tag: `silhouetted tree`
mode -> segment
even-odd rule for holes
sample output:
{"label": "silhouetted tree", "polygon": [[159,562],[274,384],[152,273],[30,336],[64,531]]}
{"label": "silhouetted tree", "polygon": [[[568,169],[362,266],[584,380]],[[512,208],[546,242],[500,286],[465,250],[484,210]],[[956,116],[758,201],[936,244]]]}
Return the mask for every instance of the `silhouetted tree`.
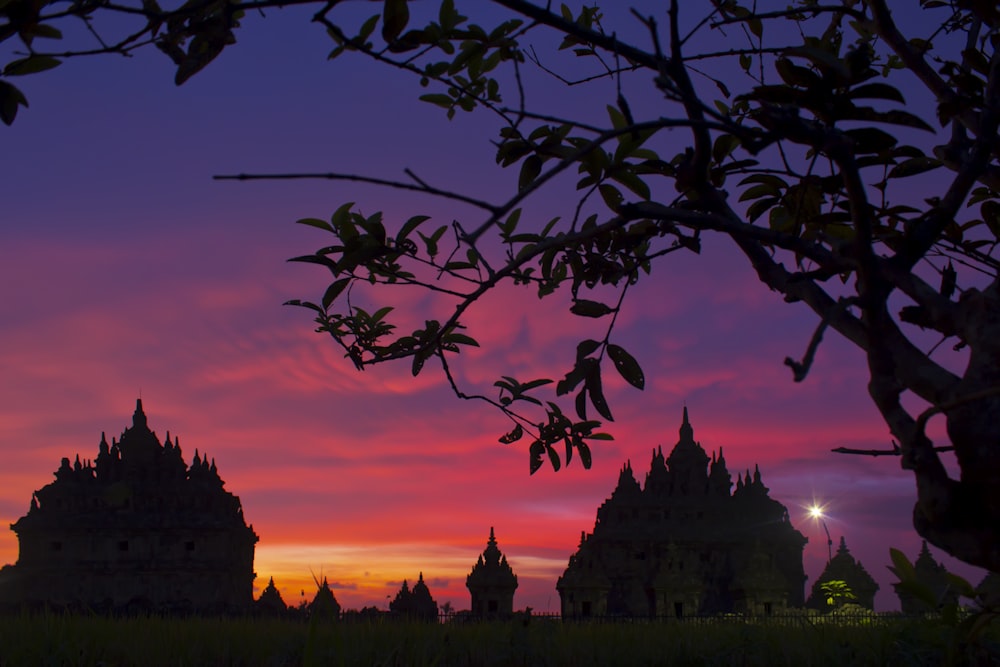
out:
{"label": "silhouetted tree", "polygon": [[[391,224],[344,204],[328,219],[299,220],[332,234],[331,243],[300,260],[326,266],[333,278],[317,303],[298,301],[357,367],[406,359],[415,376],[434,358],[457,395],[491,402],[512,421],[505,444],[528,436],[532,472],[547,458],[556,469],[576,451],[586,467],[590,464],[589,440],[606,438],[588,412],[613,419],[602,388],[602,371],[609,363],[635,388],[646,384],[639,363],[612,338],[629,289],[674,252],[698,252],[703,234],[728,237],[767,287],[811,308],[819,323],[802,359],[786,359],[796,382],[806,377],[823,333],[832,328],[865,354],[869,371],[868,391],[896,440],[893,449],[865,453],[898,455],[917,483],[914,526],[929,542],[968,562],[1000,571],[1000,266],[993,255],[1000,229],[1000,52],[1000,13],[995,3],[923,0],[901,26],[886,0],[794,1],[759,10],[732,0],[657,5],[655,15],[634,11],[632,24],[606,25],[597,7],[553,9],[521,0],[495,0],[510,16],[484,28],[471,22],[444,0],[434,21],[411,27],[407,0],[386,0],[370,20],[353,27],[339,22],[340,3],[317,3],[314,18],[334,40],[333,58],[350,51],[411,73],[430,89],[421,99],[447,110],[492,113],[500,127],[494,158],[502,167],[519,167],[518,188],[501,202],[431,187],[414,174],[401,183],[349,174],[317,175],[373,182],[454,200],[483,210],[481,221],[436,225],[420,214]],[[0,117],[10,124],[23,100],[8,78],[58,65],[60,54],[38,51],[39,38],[58,39],[57,17],[126,10],[143,23],[121,40],[106,38],[93,49],[124,53],[150,41],[175,61],[180,84],[229,45],[246,8],[293,4],[289,1],[229,2],[194,0],[167,12],[152,1],[115,5],[12,0],[0,8],[0,41],[18,35],[35,52],[7,64],[0,80]],[[466,392],[448,366],[462,347],[478,343],[463,331],[464,316],[486,294],[505,284],[524,285],[540,298],[568,292],[573,315],[606,321],[604,337],[582,340],[564,378],[497,379],[498,396]],[[571,86],[596,84],[590,108],[536,107],[522,80],[537,74]],[[567,204],[565,217],[540,224],[521,214],[528,199],[574,171],[580,198]],[[443,312],[422,314],[420,323],[403,322],[388,308],[358,306],[416,286],[435,294]],[[960,474],[952,478],[924,428],[934,414],[944,414]],[[966,370],[956,374],[940,359],[942,347],[921,348],[922,330],[967,351]],[[644,87],[651,93],[629,101],[623,93]],[[571,69],[560,58],[569,53],[578,62]],[[574,397],[574,409],[564,410],[563,396]],[[606,122],[593,113],[606,105]]]}

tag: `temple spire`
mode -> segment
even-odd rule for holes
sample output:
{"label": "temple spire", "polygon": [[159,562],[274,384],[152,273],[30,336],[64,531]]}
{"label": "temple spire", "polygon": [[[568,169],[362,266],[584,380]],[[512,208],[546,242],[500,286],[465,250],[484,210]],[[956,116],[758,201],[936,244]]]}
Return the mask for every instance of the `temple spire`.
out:
{"label": "temple spire", "polygon": [[136,402],[136,409],[133,415],[133,428],[137,428],[148,429],[146,416],[144,413],[142,403],[142,399],[138,398]]}
{"label": "temple spire", "polygon": [[680,440],[683,441],[693,441],[693,429],[689,422],[687,407],[685,405],[683,409],[683,420],[679,430]]}

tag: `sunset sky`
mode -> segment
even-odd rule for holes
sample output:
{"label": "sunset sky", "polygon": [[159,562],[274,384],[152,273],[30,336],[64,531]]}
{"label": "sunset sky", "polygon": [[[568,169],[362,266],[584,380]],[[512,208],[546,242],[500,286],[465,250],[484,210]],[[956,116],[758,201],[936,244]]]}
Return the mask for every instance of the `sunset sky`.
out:
{"label": "sunset sky", "polygon": [[[443,110],[421,102],[418,81],[354,58],[325,61],[332,44],[301,10],[248,18],[235,46],[178,89],[171,62],[158,51],[69,61],[55,70],[18,80],[31,105],[0,138],[0,524],[11,524],[27,511],[32,493],[51,481],[62,457],[95,458],[102,430],[111,438],[128,426],[140,393],[153,431],[178,435],[188,463],[196,450],[215,458],[227,489],[241,497],[245,515],[260,536],[255,562],[258,592],[272,575],[288,604],[312,595],[311,576],[328,577],[343,607],[384,606],[402,582],[422,572],[436,601],[469,608],[465,577],[484,547],[491,527],[520,581],[514,607],[558,611],[555,583],[628,458],[642,482],[653,447],[676,444],[683,405],[688,407],[695,435],[709,454],[723,446],[732,473],[759,465],[765,482],[809,540],[804,556],[809,588],[826,561],[826,536],[804,508],[815,501],[827,504],[833,540],[842,537],[880,585],[876,609],[899,608],[886,568],[890,545],[915,557],[921,544],[910,523],[915,484],[894,459],[831,454],[831,447],[888,448],[891,436],[867,395],[864,356],[833,334],[827,334],[808,380],[796,385],[781,360],[804,352],[816,320],[803,306],[786,304],[760,284],[741,255],[721,240],[708,240],[701,255],[675,253],[659,264],[628,302],[614,338],[636,356],[649,379],[643,393],[606,374],[615,441],[594,446],[594,465],[528,474],[527,446],[496,443],[508,424],[488,406],[455,399],[433,365],[414,380],[407,364],[358,372],[314,328],[308,311],[280,305],[290,298],[319,300],[326,285],[324,271],[284,261],[327,244],[321,232],[292,223],[300,217],[327,217],[343,202],[354,201],[366,212],[383,211],[390,229],[418,212],[442,221],[481,219],[481,213],[450,202],[371,187],[321,181],[213,182],[212,175],[245,172],[338,171],[401,179],[407,167],[432,184],[499,201],[516,189],[517,170],[499,170],[492,155],[497,125],[485,114],[446,119]],[[532,292],[510,289],[493,295],[465,320],[482,349],[464,353],[456,370],[466,386],[486,391],[500,375],[560,377],[571,365],[576,343],[588,330],[559,297],[540,302]],[[538,105],[590,103],[598,120],[616,95],[613,84],[565,90],[537,70],[526,72],[527,93]],[[572,212],[572,190],[557,188],[530,204],[537,219]],[[17,560],[16,536],[1,530],[0,565]],[[415,296],[394,306],[419,317],[430,303]],[[633,82],[636,97],[648,96],[651,85]],[[956,565],[977,584],[983,573]],[[366,16],[372,9],[360,2],[349,11]]]}

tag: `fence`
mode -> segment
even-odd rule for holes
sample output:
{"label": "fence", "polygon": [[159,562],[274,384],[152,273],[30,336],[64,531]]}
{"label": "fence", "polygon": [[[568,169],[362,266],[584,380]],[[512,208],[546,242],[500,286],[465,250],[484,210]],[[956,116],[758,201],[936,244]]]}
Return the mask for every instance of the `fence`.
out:
{"label": "fence", "polygon": [[701,626],[736,625],[759,625],[793,627],[800,627],[820,625],[834,625],[854,627],[881,627],[930,619],[932,615],[920,614],[902,614],[898,612],[821,613],[804,611],[766,615],[723,614],[718,615],[666,616],[593,616],[563,617],[558,613],[519,612],[505,616],[483,617],[466,612],[439,614],[438,621],[444,623],[479,622],[493,620],[528,620],[546,622],[607,624],[655,624]]}

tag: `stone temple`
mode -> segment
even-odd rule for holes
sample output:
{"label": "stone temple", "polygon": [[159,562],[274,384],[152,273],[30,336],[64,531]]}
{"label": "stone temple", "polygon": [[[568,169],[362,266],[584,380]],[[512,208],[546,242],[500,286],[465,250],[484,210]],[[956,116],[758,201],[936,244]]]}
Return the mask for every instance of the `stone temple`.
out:
{"label": "stone temple", "polygon": [[0,572],[0,605],[111,611],[206,613],[242,612],[251,608],[254,551],[258,536],[245,522],[239,498],[226,490],[214,462],[196,452],[190,467],[184,461],[178,439],[171,440],[169,432],[163,445],[149,428],[141,400],[137,401],[131,426],[109,444],[102,433],[98,454],[92,463],[63,459],[53,482],[34,493],[28,513],[10,526],[19,539],[18,563]]}
{"label": "stone temple", "polygon": [[491,527],[487,546],[467,577],[466,585],[471,595],[471,613],[476,616],[488,617],[512,615],[514,594],[518,584],[517,578],[498,546],[493,527]]}
{"label": "stone temple", "polygon": [[655,450],[642,488],[636,480],[629,462],[622,469],[615,490],[599,509],[592,534],[583,533],[580,544],[557,583],[563,617],[605,616],[670,617],[731,612],[764,615],[803,605],[805,577],[802,556],[807,539],[791,525],[786,507],[770,497],[759,470],[737,477],[735,491],[721,450],[710,458],[694,437],[685,407],[679,440],[666,458],[661,449]]}

